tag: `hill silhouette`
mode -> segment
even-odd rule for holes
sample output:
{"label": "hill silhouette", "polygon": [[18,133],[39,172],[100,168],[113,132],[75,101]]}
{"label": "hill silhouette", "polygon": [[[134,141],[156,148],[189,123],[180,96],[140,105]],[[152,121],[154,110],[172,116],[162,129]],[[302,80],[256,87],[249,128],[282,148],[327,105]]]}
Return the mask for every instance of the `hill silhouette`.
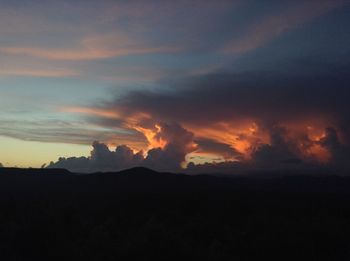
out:
{"label": "hill silhouette", "polygon": [[71,259],[104,260],[152,259],[178,260],[182,258],[199,260],[255,260],[262,257],[287,260],[303,259],[316,260],[347,260],[350,256],[350,244],[348,240],[350,229],[350,177],[306,175],[291,176],[265,175],[270,178],[244,177],[220,177],[204,175],[191,176],[182,174],[160,173],[144,168],[135,168],[113,173],[77,174],[61,169],[29,169],[1,168],[0,173],[0,242],[2,256],[7,260],[54,260]]}

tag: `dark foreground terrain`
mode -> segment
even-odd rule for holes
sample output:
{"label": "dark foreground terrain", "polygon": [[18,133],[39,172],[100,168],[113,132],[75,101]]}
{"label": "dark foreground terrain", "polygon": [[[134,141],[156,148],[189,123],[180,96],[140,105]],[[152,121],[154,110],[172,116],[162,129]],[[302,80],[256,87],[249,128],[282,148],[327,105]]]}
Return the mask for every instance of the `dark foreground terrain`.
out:
{"label": "dark foreground terrain", "polygon": [[0,260],[124,260],[133,258],[137,260],[179,260],[183,259],[202,260],[259,260],[265,257],[277,260],[350,260],[350,178],[333,176],[314,177],[310,176],[278,177],[265,179],[257,178],[228,178],[204,176],[191,176],[160,173],[141,168],[137,168],[117,173],[78,175],[62,170],[34,170],[0,169]]}

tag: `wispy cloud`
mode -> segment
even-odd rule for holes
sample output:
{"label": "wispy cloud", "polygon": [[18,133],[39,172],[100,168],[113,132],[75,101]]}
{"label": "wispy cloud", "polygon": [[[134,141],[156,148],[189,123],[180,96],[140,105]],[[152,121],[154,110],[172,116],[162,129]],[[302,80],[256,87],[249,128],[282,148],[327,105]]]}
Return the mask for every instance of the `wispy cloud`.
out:
{"label": "wispy cloud", "polygon": [[84,38],[80,42],[80,46],[76,48],[49,48],[27,47],[1,47],[0,52],[13,55],[23,55],[54,60],[89,60],[111,58],[120,56],[144,54],[157,53],[169,53],[179,51],[179,48],[170,46],[153,46],[142,43],[140,40],[134,40],[124,34],[109,34],[107,35],[102,35]]}
{"label": "wispy cloud", "polygon": [[40,70],[23,68],[23,69],[18,68],[16,69],[0,69],[0,76],[20,76],[41,77],[72,77],[77,76],[80,74],[78,72],[64,69],[60,70],[56,70],[44,69]]}
{"label": "wispy cloud", "polygon": [[296,5],[288,6],[282,11],[277,14],[268,15],[249,26],[243,36],[236,39],[233,39],[225,45],[223,51],[227,53],[244,53],[255,49],[267,43],[276,37],[287,31],[292,30],[305,23],[334,9],[346,4],[346,1],[340,0],[328,1],[330,0],[323,0],[321,1],[298,1]]}
{"label": "wispy cloud", "polygon": [[89,60],[111,58],[120,56],[141,54],[154,53],[162,53],[173,52],[177,50],[177,49],[169,47],[163,47],[129,48],[131,49],[123,48],[113,50],[93,49],[70,49],[47,49],[24,47],[10,47],[8,48],[1,48],[0,51],[9,54],[21,55],[25,55],[53,60]]}
{"label": "wispy cloud", "polygon": [[61,112],[76,113],[91,115],[97,116],[114,119],[120,119],[121,115],[119,113],[105,109],[92,108],[86,107],[65,107],[60,109]]}
{"label": "wispy cloud", "polygon": [[120,144],[118,141],[126,142],[134,148],[141,149],[147,146],[145,138],[136,132],[128,132],[115,129],[117,128],[111,129],[102,128],[93,124],[88,124],[80,122],[68,121],[44,119],[36,120],[20,120],[6,119],[0,118],[0,136],[9,137],[25,141],[35,141],[51,143],[62,143],[73,144],[90,145],[93,140],[100,140],[111,145],[116,145]]}

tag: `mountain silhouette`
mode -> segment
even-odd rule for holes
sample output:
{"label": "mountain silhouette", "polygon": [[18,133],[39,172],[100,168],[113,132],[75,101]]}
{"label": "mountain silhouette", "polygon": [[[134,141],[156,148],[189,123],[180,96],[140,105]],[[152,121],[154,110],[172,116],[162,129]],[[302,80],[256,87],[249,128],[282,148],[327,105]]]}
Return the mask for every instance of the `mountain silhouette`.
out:
{"label": "mountain silhouette", "polygon": [[350,257],[348,236],[350,232],[350,178],[331,175],[295,175],[288,176],[268,175],[264,178],[254,176],[248,177],[230,177],[202,175],[191,176],[183,174],[161,173],[145,168],[134,168],[112,173],[77,174],[61,169],[28,169],[2,168],[0,174],[0,243],[4,260],[60,260],[64,258],[82,258],[86,260],[126,260],[130,259],[177,260],[187,258],[206,260],[255,260],[260,257],[288,260],[302,259],[317,260],[346,260]]}

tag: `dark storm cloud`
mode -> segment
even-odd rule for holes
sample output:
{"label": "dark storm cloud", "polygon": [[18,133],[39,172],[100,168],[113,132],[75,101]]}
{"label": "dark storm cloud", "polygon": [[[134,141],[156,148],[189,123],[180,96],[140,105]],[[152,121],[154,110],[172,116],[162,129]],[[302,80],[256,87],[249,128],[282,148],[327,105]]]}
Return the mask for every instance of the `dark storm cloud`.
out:
{"label": "dark storm cloud", "polygon": [[283,162],[287,162],[293,159],[295,159],[298,157],[291,150],[289,145],[284,138],[286,130],[283,128],[274,127],[270,132],[270,137],[271,139],[270,144],[264,144],[260,146],[253,152],[252,156],[252,160],[257,164],[261,165],[265,164],[268,165]]}
{"label": "dark storm cloud", "polygon": [[[320,62],[319,68],[307,71],[282,72],[278,70],[265,72],[226,73],[222,72],[168,81],[173,83],[169,88],[157,92],[147,91],[134,91],[110,101],[92,107],[88,111],[98,110],[87,117],[89,121],[104,127],[126,129],[147,136],[145,129],[153,132],[155,144],[166,141],[163,147],[152,146],[144,158],[131,153],[129,158],[115,159],[119,152],[110,152],[104,144],[104,152],[95,146],[91,158],[74,159],[74,165],[77,160],[89,162],[89,170],[102,169],[106,165],[110,171],[137,165],[145,166],[160,170],[178,171],[188,153],[211,153],[233,161],[221,163],[212,163],[196,166],[191,163],[188,168],[189,172],[212,171],[236,171],[266,169],[303,168],[320,165],[313,156],[317,155],[319,160],[329,160],[328,165],[348,168],[350,132],[350,96],[349,83],[350,77],[347,73],[350,63],[342,65],[343,70],[337,70],[338,66],[327,64],[327,71]],[[259,128],[250,130],[256,136],[253,140],[247,133],[235,133],[239,136],[232,141],[226,134],[247,119],[256,123]],[[321,138],[311,138],[304,130],[300,131],[299,124],[306,128],[310,122],[321,122],[319,127],[324,134]],[[68,167],[64,164],[72,163],[73,159],[63,159],[50,166],[59,167]],[[238,142],[245,142],[249,153],[249,157],[239,150]],[[95,160],[95,152],[101,152],[99,160]],[[269,141],[262,139],[263,132],[267,135]],[[153,145],[148,136],[148,144]],[[161,129],[158,133],[155,126]],[[215,138],[211,135],[215,131]],[[138,160],[132,160],[135,156]]]}
{"label": "dark storm cloud", "polygon": [[[102,107],[109,110],[116,110],[124,115],[128,115],[138,112],[145,112],[151,114],[155,119],[160,120],[170,119],[176,122],[189,124],[204,125],[223,120],[237,120],[249,118],[253,118],[266,124],[278,123],[282,121],[322,116],[331,118],[332,124],[336,124],[344,130],[344,135],[348,135],[349,125],[349,115],[350,107],[349,103],[350,95],[349,83],[350,77],[345,70],[333,73],[331,67],[326,74],[317,74],[313,72],[306,75],[284,74],[276,72],[252,72],[237,74],[219,73],[201,76],[179,81],[172,88],[177,91],[159,92],[149,92],[145,91],[133,92],[106,104]],[[349,64],[346,69],[350,69]]]}
{"label": "dark storm cloud", "polygon": [[[178,97],[171,97],[168,101],[172,105],[179,104],[178,107],[183,106],[187,109],[185,114],[179,113],[175,110],[171,110],[176,118],[180,119],[192,113],[198,115],[200,110],[208,108],[203,115],[204,121],[209,121],[220,118],[238,117],[252,116],[256,115],[268,118],[284,119],[286,116],[293,117],[296,111],[305,109],[307,113],[337,111],[341,111],[347,106],[347,99],[350,93],[347,88],[347,81],[349,77],[339,79],[331,77],[326,77],[314,78],[313,76],[302,78],[274,75],[268,73],[246,74],[239,75],[231,74],[218,74],[205,77],[194,82],[194,87],[189,87],[189,90],[183,89],[183,93]],[[160,113],[172,113],[164,107],[160,110]],[[144,107],[154,109],[147,104],[147,99],[143,100]],[[183,102],[180,100],[171,100],[178,98],[183,98]],[[153,100],[158,97],[152,97]]]}
{"label": "dark storm cloud", "polygon": [[350,153],[350,147],[347,143],[347,145],[342,144],[339,140],[339,138],[337,132],[334,128],[326,128],[326,133],[325,135],[320,141],[321,146],[325,147],[330,153],[332,157],[332,163],[335,165],[341,165],[339,166],[349,165]]}
{"label": "dark storm cloud", "polygon": [[230,146],[230,145],[223,143],[218,142],[214,140],[206,138],[198,138],[194,140],[198,146],[198,148],[197,152],[211,153],[222,156],[225,159],[234,159],[241,158],[242,154],[235,149]]}
{"label": "dark storm cloud", "polygon": [[[125,117],[141,112],[151,115],[153,122],[164,122],[168,121],[177,122],[184,126],[191,126],[194,131],[198,127],[210,126],[218,122],[239,122],[245,119],[251,119],[258,123],[260,127],[269,133],[270,144],[257,144],[252,150],[252,161],[257,165],[272,165],[276,163],[295,164],[299,163],[303,160],[299,156],[301,147],[296,143],[302,143],[302,148],[307,150],[316,144],[326,149],[331,155],[333,161],[339,162],[338,158],[349,158],[349,147],[350,97],[349,83],[350,77],[344,67],[350,69],[350,65],[342,65],[342,71],[329,67],[326,74],[324,70],[311,70],[307,72],[294,72],[289,74],[276,71],[264,72],[249,72],[237,74],[227,73],[218,73],[189,78],[175,81],[171,89],[163,92],[154,92],[144,91],[132,92],[122,97],[98,107],[110,111],[116,111]],[[304,134],[299,132],[298,138],[288,139],[289,128],[288,124],[302,122],[309,120],[321,120],[328,128],[324,130],[326,136],[317,144]],[[208,138],[195,138],[198,145],[198,151],[203,150],[216,152],[220,155],[240,156],[238,152],[230,147],[224,139],[222,142],[212,141]],[[157,150],[150,151],[151,156],[159,159]],[[99,118],[100,122],[104,124],[104,118]],[[339,141],[338,135],[342,136],[342,142]],[[105,123],[110,124],[108,118]]]}

